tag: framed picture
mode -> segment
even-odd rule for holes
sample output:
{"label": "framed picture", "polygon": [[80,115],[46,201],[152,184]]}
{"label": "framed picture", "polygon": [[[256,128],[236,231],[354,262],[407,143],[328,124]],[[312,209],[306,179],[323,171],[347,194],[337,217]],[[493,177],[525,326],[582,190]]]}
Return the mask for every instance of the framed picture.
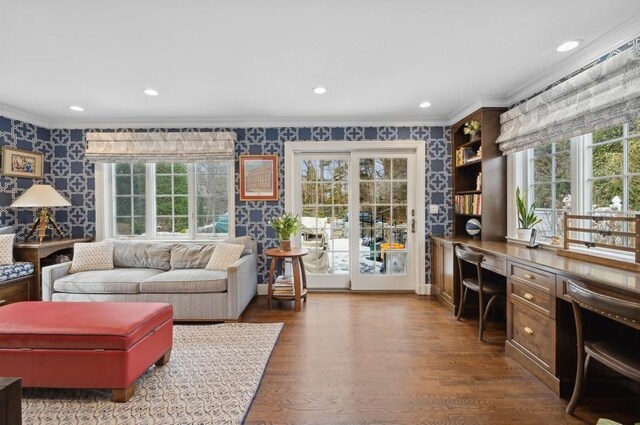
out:
{"label": "framed picture", "polygon": [[44,166],[43,155],[40,153],[34,152],[3,146],[2,149],[2,159],[1,161],[2,175],[6,176],[21,177],[40,179],[44,177]]}
{"label": "framed picture", "polygon": [[240,155],[240,200],[278,200],[278,155]]}

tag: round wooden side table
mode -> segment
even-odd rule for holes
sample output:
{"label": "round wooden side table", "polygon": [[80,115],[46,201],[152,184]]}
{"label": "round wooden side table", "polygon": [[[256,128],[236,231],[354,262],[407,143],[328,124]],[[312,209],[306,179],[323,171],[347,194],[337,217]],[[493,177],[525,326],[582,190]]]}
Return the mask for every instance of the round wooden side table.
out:
{"label": "round wooden side table", "polygon": [[[265,255],[271,258],[271,263],[269,271],[268,286],[268,308],[271,310],[272,300],[295,300],[295,311],[300,311],[302,306],[302,299],[306,302],[307,292],[306,274],[302,257],[309,253],[309,249],[297,247],[287,251],[280,250],[279,248],[270,248],[265,251]],[[275,271],[277,266],[281,266],[284,274],[284,262],[287,258],[291,259],[293,276],[293,293],[278,293],[274,294],[273,287],[275,280]]]}

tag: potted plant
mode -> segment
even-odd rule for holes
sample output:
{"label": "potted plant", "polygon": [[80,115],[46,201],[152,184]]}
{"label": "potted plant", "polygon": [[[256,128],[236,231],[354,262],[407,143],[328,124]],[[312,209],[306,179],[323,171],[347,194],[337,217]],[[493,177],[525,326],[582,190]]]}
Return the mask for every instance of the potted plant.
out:
{"label": "potted plant", "polygon": [[280,249],[283,251],[289,251],[291,248],[291,244],[290,237],[300,229],[301,223],[298,215],[289,212],[281,216],[271,218],[269,223],[277,234],[280,241]]}
{"label": "potted plant", "polygon": [[473,141],[478,140],[481,130],[481,125],[480,121],[476,120],[471,120],[467,122],[466,121],[463,130],[464,134],[466,134],[470,135],[470,141]]}
{"label": "potted plant", "polygon": [[541,221],[535,212],[535,203],[532,203],[530,207],[527,206],[526,192],[521,193],[519,186],[516,189],[516,203],[518,219],[518,223],[517,234],[519,239],[529,240],[531,236],[531,231],[534,225]]}

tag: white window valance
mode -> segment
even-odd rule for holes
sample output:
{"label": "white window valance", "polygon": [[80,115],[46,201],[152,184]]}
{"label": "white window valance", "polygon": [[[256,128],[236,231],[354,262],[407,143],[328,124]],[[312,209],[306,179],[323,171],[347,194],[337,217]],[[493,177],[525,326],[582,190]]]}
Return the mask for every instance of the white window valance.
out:
{"label": "white window valance", "polygon": [[234,147],[237,136],[235,132],[89,132],[86,134],[87,146],[85,157],[92,162],[108,163],[127,162],[207,162],[215,160],[232,160],[234,156]]}
{"label": "white window valance", "polygon": [[560,141],[633,120],[640,116],[640,44],[630,48],[617,55],[515,107],[501,115],[501,133],[496,142],[505,155],[510,153]]}

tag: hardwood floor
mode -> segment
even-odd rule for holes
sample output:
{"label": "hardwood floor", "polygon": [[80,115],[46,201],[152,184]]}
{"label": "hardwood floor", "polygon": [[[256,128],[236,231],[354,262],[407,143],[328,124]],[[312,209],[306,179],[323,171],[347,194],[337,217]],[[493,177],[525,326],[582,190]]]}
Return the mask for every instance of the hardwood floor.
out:
{"label": "hardwood floor", "polygon": [[489,323],[484,344],[477,341],[477,321],[470,318],[458,323],[436,300],[411,294],[312,293],[302,311],[295,313],[291,302],[274,303],[274,310],[268,311],[265,297],[256,298],[245,312],[242,322],[284,322],[285,326],[270,360],[260,387],[246,419],[246,424],[422,424],[550,424],[595,423],[600,416],[626,423],[640,417],[637,399],[605,398],[587,399],[591,407],[578,406],[574,417],[564,414],[567,401],[559,398],[521,366],[504,355],[505,324]]}

